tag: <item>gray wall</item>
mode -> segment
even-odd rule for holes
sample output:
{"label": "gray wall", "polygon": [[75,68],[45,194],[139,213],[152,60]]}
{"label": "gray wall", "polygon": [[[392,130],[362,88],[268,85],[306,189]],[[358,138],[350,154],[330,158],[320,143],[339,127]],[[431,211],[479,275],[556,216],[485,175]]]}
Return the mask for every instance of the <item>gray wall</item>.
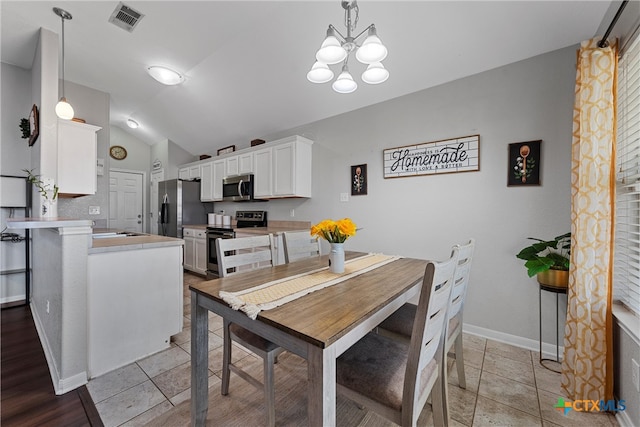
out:
{"label": "gray wall", "polygon": [[[465,324],[475,332],[531,348],[538,347],[538,287],[535,279],[530,279],[515,254],[526,245],[528,236],[553,237],[570,230],[570,152],[575,71],[575,47],[570,47],[359,110],[264,137],[268,141],[297,133],[313,140],[313,198],[306,200],[270,201],[257,208],[269,210],[270,219],[289,219],[290,209],[295,209],[295,219],[317,221],[327,218],[351,217],[361,230],[347,242],[347,249],[389,253],[422,258],[443,259],[449,255],[451,246],[474,237],[477,243],[470,287],[465,309]],[[383,179],[382,151],[387,148],[464,136],[480,134],[480,171],[436,176]],[[507,151],[509,143],[542,139],[542,186],[507,187]],[[339,193],[350,192],[350,165],[368,164],[368,195],[352,197],[349,202],[339,202]],[[549,321],[545,341],[554,343],[555,303],[551,295],[545,295],[543,317]],[[245,206],[215,203],[215,209],[232,212]]]}
{"label": "gray wall", "polygon": [[30,167],[30,153],[27,139],[21,139],[20,120],[28,117],[32,107],[31,96],[31,73],[27,70],[11,65],[2,63],[0,71],[2,76],[1,85],[2,95],[1,99],[2,125],[0,131],[2,142],[0,149],[0,167],[3,175],[11,175],[26,176],[22,169]]}

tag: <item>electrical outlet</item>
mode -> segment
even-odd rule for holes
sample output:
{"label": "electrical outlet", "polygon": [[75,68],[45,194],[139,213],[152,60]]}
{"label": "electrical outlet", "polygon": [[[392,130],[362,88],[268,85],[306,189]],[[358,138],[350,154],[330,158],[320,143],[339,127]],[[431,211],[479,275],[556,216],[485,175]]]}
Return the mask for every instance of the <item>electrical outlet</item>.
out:
{"label": "electrical outlet", "polygon": [[632,359],[632,381],[637,392],[640,392],[640,366],[636,360]]}
{"label": "electrical outlet", "polygon": [[348,193],[340,193],[340,201],[343,202],[348,202],[349,200]]}
{"label": "electrical outlet", "polygon": [[292,209],[290,211],[290,217],[295,217],[295,211],[296,210]]}
{"label": "electrical outlet", "polygon": [[89,215],[99,215],[100,213],[100,206],[89,206]]}
{"label": "electrical outlet", "polygon": [[47,299],[46,304],[46,313],[49,314],[50,312],[50,303]]}

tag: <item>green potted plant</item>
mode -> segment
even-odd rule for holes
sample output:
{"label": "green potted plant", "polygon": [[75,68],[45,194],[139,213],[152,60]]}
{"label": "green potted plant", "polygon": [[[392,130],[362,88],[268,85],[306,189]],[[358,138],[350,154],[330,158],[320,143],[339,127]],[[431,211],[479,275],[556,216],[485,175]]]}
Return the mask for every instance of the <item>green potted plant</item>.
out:
{"label": "green potted plant", "polygon": [[536,275],[539,283],[550,286],[561,287],[567,287],[568,281],[568,274],[570,262],[570,245],[571,233],[566,233],[551,240],[545,240],[529,237],[528,239],[533,240],[537,242],[522,249],[515,257],[526,261],[525,264],[529,277]]}

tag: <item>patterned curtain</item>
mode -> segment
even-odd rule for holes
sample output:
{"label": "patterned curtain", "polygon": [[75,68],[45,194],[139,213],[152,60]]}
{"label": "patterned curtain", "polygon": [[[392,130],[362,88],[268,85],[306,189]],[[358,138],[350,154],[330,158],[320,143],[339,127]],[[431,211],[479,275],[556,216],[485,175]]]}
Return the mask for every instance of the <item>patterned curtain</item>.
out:
{"label": "patterned curtain", "polygon": [[571,181],[572,204],[571,213],[571,260],[561,384],[569,399],[609,400],[613,398],[612,314],[611,310],[612,296],[613,244],[614,235],[615,155],[616,92],[617,68],[617,45],[613,43],[608,48],[597,47],[598,39],[592,39],[581,43],[578,53],[573,126]]}

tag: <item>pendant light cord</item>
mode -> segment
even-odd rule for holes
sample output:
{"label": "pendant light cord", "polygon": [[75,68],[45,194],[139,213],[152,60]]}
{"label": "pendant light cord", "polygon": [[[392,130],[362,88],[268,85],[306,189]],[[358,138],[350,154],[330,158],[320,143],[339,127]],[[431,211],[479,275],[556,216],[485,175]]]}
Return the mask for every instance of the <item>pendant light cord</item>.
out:
{"label": "pendant light cord", "polygon": [[66,101],[65,92],[65,35],[64,24],[65,20],[63,16],[61,16],[62,22],[62,96]]}

